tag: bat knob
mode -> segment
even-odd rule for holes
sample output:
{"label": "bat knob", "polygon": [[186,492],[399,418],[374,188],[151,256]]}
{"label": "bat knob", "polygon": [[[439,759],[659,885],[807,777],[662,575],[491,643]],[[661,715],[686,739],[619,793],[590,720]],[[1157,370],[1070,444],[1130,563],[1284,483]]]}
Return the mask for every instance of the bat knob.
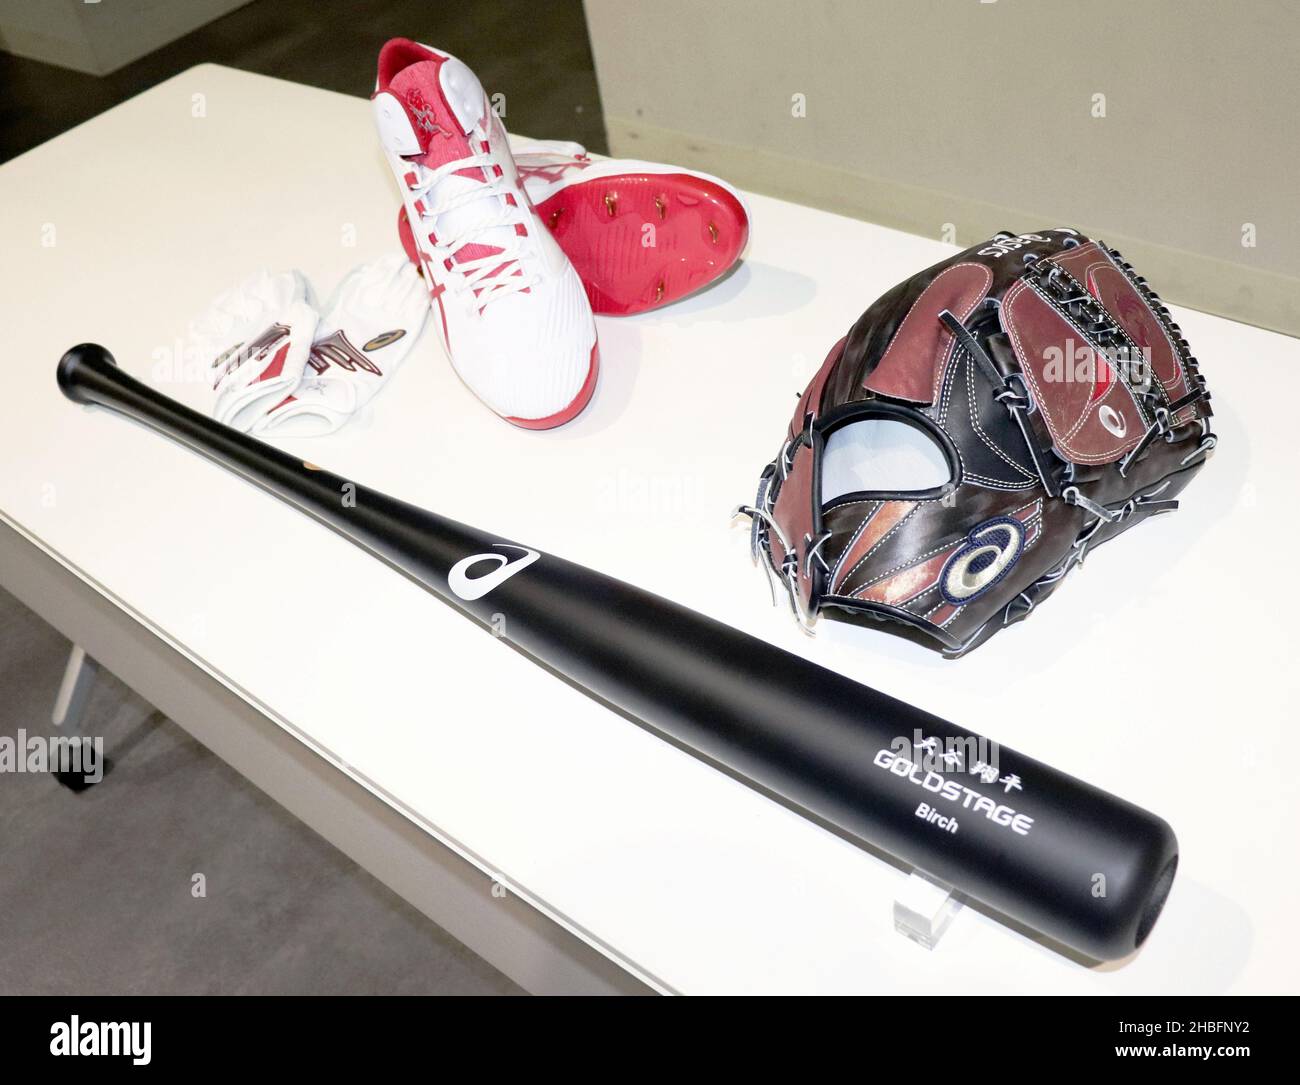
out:
{"label": "bat knob", "polygon": [[93,403],[95,398],[89,393],[96,376],[116,369],[116,361],[107,349],[97,344],[85,343],[73,347],[64,354],[57,365],[57,383],[64,395],[74,402],[85,404]]}

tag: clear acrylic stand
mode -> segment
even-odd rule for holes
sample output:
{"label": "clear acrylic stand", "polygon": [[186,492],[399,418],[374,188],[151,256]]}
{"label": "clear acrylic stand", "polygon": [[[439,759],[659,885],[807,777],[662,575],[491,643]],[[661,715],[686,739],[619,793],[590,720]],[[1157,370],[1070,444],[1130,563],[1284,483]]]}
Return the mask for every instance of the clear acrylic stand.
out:
{"label": "clear acrylic stand", "polygon": [[894,900],[894,922],[895,930],[928,949],[934,949],[962,906],[961,900],[950,886],[914,870]]}

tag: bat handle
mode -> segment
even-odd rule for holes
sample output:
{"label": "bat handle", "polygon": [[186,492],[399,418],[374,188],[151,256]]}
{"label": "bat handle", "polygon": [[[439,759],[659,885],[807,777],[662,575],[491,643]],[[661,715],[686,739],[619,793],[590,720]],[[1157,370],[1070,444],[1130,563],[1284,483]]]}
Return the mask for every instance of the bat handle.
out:
{"label": "bat handle", "polygon": [[64,354],[57,366],[57,382],[60,389],[68,399],[81,404],[93,404],[101,401],[93,392],[106,382],[116,382],[117,364],[112,354],[103,346],[93,343],[84,343],[73,347]]}

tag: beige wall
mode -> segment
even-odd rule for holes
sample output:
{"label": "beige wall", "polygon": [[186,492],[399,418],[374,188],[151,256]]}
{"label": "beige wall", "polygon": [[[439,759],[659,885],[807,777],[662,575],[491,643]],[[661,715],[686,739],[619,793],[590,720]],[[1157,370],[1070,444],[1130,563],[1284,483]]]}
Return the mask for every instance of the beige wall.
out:
{"label": "beige wall", "polygon": [[[1300,76],[1300,2],[1291,0],[869,0],[654,0],[585,0],[612,153],[697,165],[757,190],[938,238],[951,223],[958,243],[971,244],[996,230],[1072,224],[1117,246],[1168,300],[1300,335]],[[794,95],[804,95],[807,116],[795,116]],[[1098,94],[1105,96],[1105,116],[1093,117]],[[1242,245],[1252,223],[1255,246]]]}

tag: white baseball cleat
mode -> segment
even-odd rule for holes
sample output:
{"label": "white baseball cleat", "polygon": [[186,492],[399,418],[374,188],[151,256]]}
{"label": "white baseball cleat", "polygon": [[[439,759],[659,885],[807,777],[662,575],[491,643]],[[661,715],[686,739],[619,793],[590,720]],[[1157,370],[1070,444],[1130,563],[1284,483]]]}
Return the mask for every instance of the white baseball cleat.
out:
{"label": "white baseball cleat", "polygon": [[300,271],[272,273],[263,269],[217,297],[206,311],[189,325],[186,355],[202,364],[213,395],[211,410],[217,421],[247,433],[267,410],[284,398],[301,380],[319,319],[310,285]]}
{"label": "white baseball cleat", "polygon": [[591,307],[579,276],[535,213],[521,186],[504,131],[476,77],[465,64],[450,55],[405,39],[392,39],[381,49],[373,104],[380,140],[399,186],[431,298],[435,320],[454,368],[475,394],[497,414],[524,428],[546,429],[565,424],[582,411],[594,393],[598,371],[596,332]]}

